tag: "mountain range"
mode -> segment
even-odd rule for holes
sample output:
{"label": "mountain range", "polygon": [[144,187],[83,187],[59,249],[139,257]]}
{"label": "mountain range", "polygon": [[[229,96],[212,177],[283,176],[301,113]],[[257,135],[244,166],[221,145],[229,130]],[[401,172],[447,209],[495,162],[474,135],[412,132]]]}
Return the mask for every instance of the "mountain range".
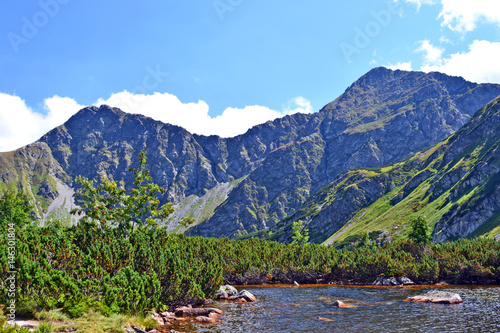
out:
{"label": "mountain range", "polygon": [[[126,187],[134,181],[127,168],[137,165],[137,153],[147,147],[148,163],[154,181],[168,189],[162,201],[173,201],[178,209],[167,222],[169,230],[208,237],[261,237],[290,242],[292,222],[301,219],[309,226],[311,241],[344,244],[354,241],[365,231],[374,239],[390,239],[404,234],[407,219],[423,213],[435,229],[433,238],[437,241],[498,232],[500,200],[498,190],[498,100],[500,85],[471,83],[461,78],[437,73],[408,72],[380,67],[372,70],[353,83],[343,94],[316,113],[291,115],[253,127],[244,134],[231,138],[193,134],[180,127],[163,123],[141,115],[129,114],[107,106],[84,108],[62,125],[50,131],[36,142],[12,152],[0,153],[0,190],[14,185],[30,195],[35,203],[37,216],[43,219],[56,218],[71,220],[68,211],[73,204],[74,178],[80,175],[96,180],[105,175]],[[197,224],[189,230],[182,229],[177,223],[183,216],[192,216]]]}

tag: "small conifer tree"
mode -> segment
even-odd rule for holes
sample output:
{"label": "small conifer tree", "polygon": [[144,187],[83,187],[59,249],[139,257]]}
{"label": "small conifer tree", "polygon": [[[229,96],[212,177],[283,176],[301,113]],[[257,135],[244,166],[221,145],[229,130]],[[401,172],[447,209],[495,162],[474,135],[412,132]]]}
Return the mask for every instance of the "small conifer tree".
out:
{"label": "small conifer tree", "polygon": [[416,243],[422,243],[424,244],[429,242],[433,239],[430,233],[430,229],[427,220],[422,216],[417,217],[419,218],[415,218],[410,221],[410,232],[408,236],[409,239]]}

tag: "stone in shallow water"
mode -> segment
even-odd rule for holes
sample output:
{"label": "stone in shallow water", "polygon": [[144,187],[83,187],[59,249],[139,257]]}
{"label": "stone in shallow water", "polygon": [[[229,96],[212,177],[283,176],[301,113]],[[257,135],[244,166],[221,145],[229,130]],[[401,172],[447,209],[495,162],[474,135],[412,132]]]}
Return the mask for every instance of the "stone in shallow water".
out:
{"label": "stone in shallow water", "polygon": [[333,303],[333,307],[334,306],[341,308],[355,308],[358,306],[354,305],[345,303],[339,300],[335,300]]}
{"label": "stone in shallow water", "polygon": [[220,310],[215,308],[183,308],[175,311],[175,315],[178,316],[207,316],[211,313],[216,313],[221,315],[224,313]]}
{"label": "stone in shallow water", "polygon": [[216,319],[214,318],[203,316],[199,316],[194,319],[197,321],[203,323],[215,323],[216,321]]}
{"label": "stone in shallow water", "polygon": [[256,297],[252,294],[246,290],[244,290],[234,295],[231,296],[227,298],[230,300],[232,300],[237,302],[239,301],[252,302],[256,301]]}
{"label": "stone in shallow water", "polygon": [[419,295],[407,298],[406,301],[413,302],[425,302],[445,304],[458,304],[463,302],[459,294],[448,292],[442,291],[432,290],[423,295]]}

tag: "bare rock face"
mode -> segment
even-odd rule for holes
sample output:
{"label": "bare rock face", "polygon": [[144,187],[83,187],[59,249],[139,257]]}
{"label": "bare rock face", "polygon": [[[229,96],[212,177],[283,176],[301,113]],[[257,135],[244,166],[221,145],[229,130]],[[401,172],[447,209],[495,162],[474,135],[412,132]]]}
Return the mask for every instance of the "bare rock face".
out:
{"label": "bare rock face", "polygon": [[459,294],[449,292],[433,290],[434,291],[430,291],[423,295],[419,295],[407,298],[405,301],[412,302],[424,302],[444,304],[458,304],[463,302]]}

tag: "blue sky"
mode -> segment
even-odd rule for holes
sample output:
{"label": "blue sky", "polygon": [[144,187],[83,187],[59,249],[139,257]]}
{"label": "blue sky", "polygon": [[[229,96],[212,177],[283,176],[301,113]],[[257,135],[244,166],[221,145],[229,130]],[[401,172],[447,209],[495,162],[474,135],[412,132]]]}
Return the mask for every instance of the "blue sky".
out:
{"label": "blue sky", "polygon": [[171,0],[138,2],[129,0],[115,1],[42,0],[38,1],[3,1],[0,5],[0,63],[0,151],[15,149],[37,139],[49,129],[61,124],[82,107],[106,103],[134,113],[140,113],[185,127],[192,132],[230,136],[242,133],[252,125],[295,112],[315,112],[342,93],[350,84],[373,67],[384,66],[409,70],[440,71],[476,82],[500,82],[500,2],[496,0],[392,0],[314,1],[212,0],[187,1]]}

